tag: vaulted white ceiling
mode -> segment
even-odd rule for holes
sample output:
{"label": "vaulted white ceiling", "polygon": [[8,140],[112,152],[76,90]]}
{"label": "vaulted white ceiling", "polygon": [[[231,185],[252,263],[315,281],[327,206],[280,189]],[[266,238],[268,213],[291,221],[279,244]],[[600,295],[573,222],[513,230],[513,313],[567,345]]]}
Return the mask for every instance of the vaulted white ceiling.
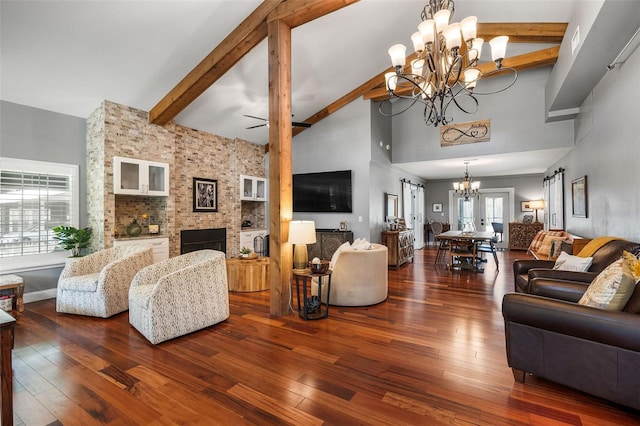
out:
{"label": "vaulted white ceiling", "polygon": [[[1,54],[0,95],[2,100],[85,118],[105,99],[148,111],[165,95],[248,15],[261,3],[257,0],[161,1],[1,1]],[[363,0],[293,30],[292,61],[292,107],[295,121],[302,121],[390,66],[386,48],[398,42],[410,45],[409,37],[419,22],[424,0]],[[231,138],[237,137],[258,143],[267,143],[267,127],[248,130],[244,128],[260,123],[243,114],[268,117],[267,49],[265,40],[242,59],[224,76],[174,119],[178,124]],[[568,22],[577,0],[538,1],[534,0],[484,1],[461,0],[456,2],[456,18],[477,14],[479,22]],[[409,166],[409,170],[420,175],[419,165]]]}

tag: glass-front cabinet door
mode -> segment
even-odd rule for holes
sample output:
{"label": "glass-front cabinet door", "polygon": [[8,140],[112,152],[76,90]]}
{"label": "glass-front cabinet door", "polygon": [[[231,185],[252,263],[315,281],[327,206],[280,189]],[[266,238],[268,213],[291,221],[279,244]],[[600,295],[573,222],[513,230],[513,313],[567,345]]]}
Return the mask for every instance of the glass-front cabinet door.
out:
{"label": "glass-front cabinet door", "polygon": [[113,161],[114,173],[114,194],[142,195],[151,196],[169,196],[169,168],[168,164],[143,160],[133,159],[115,156]]}
{"label": "glass-front cabinet door", "polygon": [[267,195],[267,179],[258,177],[244,175],[240,175],[240,199],[246,201],[266,201]]}

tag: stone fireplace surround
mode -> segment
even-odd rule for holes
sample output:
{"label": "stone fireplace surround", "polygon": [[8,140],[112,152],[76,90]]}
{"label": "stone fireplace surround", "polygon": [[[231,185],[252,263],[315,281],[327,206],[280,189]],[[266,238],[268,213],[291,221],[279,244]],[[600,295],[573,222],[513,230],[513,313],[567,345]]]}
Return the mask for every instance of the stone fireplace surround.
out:
{"label": "stone fireplace surround", "polygon": [[[266,227],[266,203],[242,202],[239,198],[239,175],[265,176],[264,147],[243,140],[226,138],[169,123],[163,126],[149,124],[147,112],[108,101],[104,101],[87,119],[87,199],[88,223],[94,233],[91,250],[95,251],[113,246],[115,227],[129,222],[131,218],[159,204],[162,210],[156,213],[161,221],[160,233],[170,237],[170,257],[180,254],[180,230],[226,228],[226,251],[229,256],[239,251],[239,238],[242,219],[249,219],[258,227]],[[123,196],[113,194],[113,156],[120,156],[168,163],[170,176],[170,196],[162,197],[161,203],[144,196]],[[218,212],[193,212],[192,195],[192,181],[194,177],[218,180]]]}

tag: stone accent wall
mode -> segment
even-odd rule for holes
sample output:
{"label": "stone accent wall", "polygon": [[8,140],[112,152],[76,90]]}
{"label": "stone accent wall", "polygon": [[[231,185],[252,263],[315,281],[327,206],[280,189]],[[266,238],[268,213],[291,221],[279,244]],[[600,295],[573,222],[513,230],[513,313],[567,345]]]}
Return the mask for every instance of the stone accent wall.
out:
{"label": "stone accent wall", "polygon": [[[149,124],[147,112],[106,101],[88,118],[87,139],[88,170],[89,182],[88,207],[90,222],[96,236],[94,250],[112,246],[115,228],[124,236],[127,225],[136,217],[140,224],[143,212],[150,216],[148,223],[160,223],[160,234],[166,234],[170,240],[170,256],[179,255],[180,230],[192,229],[227,228],[227,253],[233,256],[239,249],[239,237],[241,221],[245,212],[239,198],[239,175],[243,174],[264,177],[264,147],[246,141],[226,138],[171,124],[160,126]],[[170,196],[165,197],[118,195],[113,194],[113,156],[117,156],[169,163]],[[193,212],[192,187],[194,177],[218,180],[218,212]],[[246,213],[254,223],[265,225],[266,204],[251,202],[252,206],[247,206]]]}
{"label": "stone accent wall", "polygon": [[104,200],[105,196],[104,179],[105,174],[104,141],[105,122],[104,117],[104,103],[92,113],[87,119],[86,151],[87,157],[86,163],[87,189],[87,201],[88,225],[93,231],[93,236],[89,250],[93,252],[97,251],[105,247],[104,242],[104,234],[103,230],[105,221],[105,204]]}

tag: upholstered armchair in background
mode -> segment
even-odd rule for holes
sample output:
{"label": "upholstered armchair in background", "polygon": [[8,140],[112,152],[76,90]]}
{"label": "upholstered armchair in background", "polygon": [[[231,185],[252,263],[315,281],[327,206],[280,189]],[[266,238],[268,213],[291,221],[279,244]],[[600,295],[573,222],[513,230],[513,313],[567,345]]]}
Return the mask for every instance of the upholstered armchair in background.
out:
{"label": "upholstered armchair in background", "polygon": [[127,245],[103,250],[75,260],[65,266],[58,280],[56,308],[57,312],[107,318],[128,309],[128,293],[131,282],[136,273],[144,267],[152,264],[152,248],[147,246]]}
{"label": "upholstered armchair in background", "polygon": [[199,250],[156,263],[139,271],[133,280],[129,293],[129,321],[146,339],[155,344],[219,323],[229,317],[229,303],[226,264],[226,258],[223,252],[211,250]]}
{"label": "upholstered armchair in background", "polygon": [[[385,245],[367,243],[368,248],[362,248],[354,249],[350,247],[338,250],[337,258],[332,260],[331,290],[329,304],[340,306],[366,306],[383,302],[388,297],[388,249]],[[323,294],[322,300],[326,300],[326,286],[322,286]],[[317,286],[313,285],[312,290],[317,295]]]}

